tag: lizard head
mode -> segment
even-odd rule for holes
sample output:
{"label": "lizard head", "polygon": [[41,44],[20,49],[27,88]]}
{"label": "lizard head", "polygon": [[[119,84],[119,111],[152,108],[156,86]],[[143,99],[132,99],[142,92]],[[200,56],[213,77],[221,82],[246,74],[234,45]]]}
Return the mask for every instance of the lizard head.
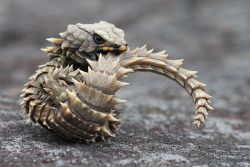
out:
{"label": "lizard head", "polygon": [[59,34],[61,38],[48,38],[47,40],[51,42],[57,46],[53,47],[49,47],[42,50],[49,54],[51,57],[55,56],[60,55],[64,56],[67,60],[67,65],[71,65],[72,63],[75,68],[87,69],[88,65],[87,59],[94,61],[98,60],[100,53],[105,56],[108,53],[112,53],[112,55],[119,55],[127,50],[127,43],[125,40],[125,35],[123,31],[112,24],[104,21],[100,21],[100,22],[92,24],[84,24],[78,23],[74,25],[68,25],[67,30]]}
{"label": "lizard head", "polygon": [[73,53],[77,53],[71,58],[80,59],[84,59],[97,60],[100,53],[104,55],[110,52],[116,55],[119,55],[127,50],[127,43],[125,40],[125,35],[123,31],[112,24],[102,21],[98,23],[90,24],[82,24],[78,23],[75,25],[69,25],[66,32],[60,33],[60,35],[63,40],[62,45],[61,43],[61,48],[68,51],[68,54]]}

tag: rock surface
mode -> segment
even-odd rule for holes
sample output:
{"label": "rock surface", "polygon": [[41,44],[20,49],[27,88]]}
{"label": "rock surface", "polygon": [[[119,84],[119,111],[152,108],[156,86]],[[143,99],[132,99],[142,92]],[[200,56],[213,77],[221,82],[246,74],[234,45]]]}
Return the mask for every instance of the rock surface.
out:
{"label": "rock surface", "polygon": [[[17,1],[0,0],[0,84],[1,88],[0,99],[0,166],[130,166],[246,166],[250,166],[250,75],[250,30],[249,13],[250,1],[246,0],[235,1],[231,0],[216,1],[180,0],[150,0],[108,1],[97,0],[87,1],[77,0],[70,3],[66,0],[55,1],[15,0]],[[194,107],[191,99],[186,92],[175,83],[165,78],[154,74],[138,73],[130,75],[127,80],[133,84],[119,92],[118,96],[130,101],[121,106],[123,123],[114,139],[89,145],[68,142],[38,126],[34,126],[26,122],[26,118],[18,104],[19,100],[18,96],[23,85],[34,71],[37,65],[47,61],[46,57],[38,50],[45,45],[45,37],[53,37],[65,30],[67,24],[77,22],[90,23],[100,20],[106,20],[114,23],[125,30],[130,47],[140,46],[146,43],[157,50],[167,49],[171,58],[185,58],[184,67],[193,70],[199,70],[200,80],[206,83],[213,98],[214,112],[210,113],[206,126],[198,130],[192,129],[191,124],[194,113]]]}

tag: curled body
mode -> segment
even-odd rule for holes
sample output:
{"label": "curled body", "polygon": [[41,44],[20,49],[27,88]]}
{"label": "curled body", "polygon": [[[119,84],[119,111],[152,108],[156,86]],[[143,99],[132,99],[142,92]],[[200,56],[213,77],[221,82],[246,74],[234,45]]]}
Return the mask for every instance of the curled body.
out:
{"label": "curled body", "polygon": [[22,92],[23,105],[28,116],[31,121],[53,131],[64,138],[71,140],[80,140],[88,142],[94,142],[99,138],[104,139],[115,136],[115,131],[121,123],[119,119],[119,112],[114,108],[117,104],[125,102],[114,95],[121,88],[129,84],[122,81],[129,73],[140,71],[148,71],[158,73],[174,80],[184,87],[193,98],[196,110],[193,126],[198,128],[204,123],[209,111],[213,109],[210,105],[210,97],[205,91],[206,85],[196,80],[196,71],[187,70],[181,67],[184,60],[174,60],[168,59],[168,55],[163,52],[154,53],[153,50],[147,50],[146,46],[132,50],[132,51],[127,50],[127,44],[124,38],[124,32],[112,24],[105,22],[101,22],[93,24],[83,24],[69,25],[67,31],[60,34],[60,38],[49,38],[48,40],[55,45],[42,50],[50,56],[50,61],[43,65],[39,66],[35,74],[30,77],[30,82],[28,82]]}

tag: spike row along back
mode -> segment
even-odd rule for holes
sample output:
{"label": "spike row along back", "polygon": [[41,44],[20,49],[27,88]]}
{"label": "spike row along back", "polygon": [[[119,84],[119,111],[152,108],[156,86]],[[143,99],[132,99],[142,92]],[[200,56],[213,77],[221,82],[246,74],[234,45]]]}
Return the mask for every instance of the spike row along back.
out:
{"label": "spike row along back", "polygon": [[120,29],[109,23],[102,21],[101,22],[92,24],[83,24],[69,25],[67,31],[60,34],[61,38],[50,38],[47,40],[54,44],[54,46],[41,49],[50,56],[50,61],[43,65],[40,65],[35,74],[30,77],[30,82],[26,83],[21,96],[23,100],[22,104],[25,109],[26,113],[31,121],[53,131],[62,137],[71,140],[81,140],[87,142],[95,142],[97,138],[105,139],[109,137],[114,137],[114,132],[121,123],[119,119],[119,112],[115,110],[115,105],[126,101],[119,99],[114,95],[118,90],[129,84],[122,81],[129,73],[140,71],[148,71],[160,74],[174,80],[186,89],[193,98],[196,110],[193,125],[196,128],[200,127],[204,122],[208,115],[208,111],[214,109],[210,106],[211,98],[204,90],[206,85],[196,80],[196,71],[192,71],[182,68],[183,60],[174,60],[168,59],[168,55],[164,51],[156,53],[151,50],[147,50],[146,46],[132,50],[132,51],[127,50],[127,44],[124,38],[124,32]]}

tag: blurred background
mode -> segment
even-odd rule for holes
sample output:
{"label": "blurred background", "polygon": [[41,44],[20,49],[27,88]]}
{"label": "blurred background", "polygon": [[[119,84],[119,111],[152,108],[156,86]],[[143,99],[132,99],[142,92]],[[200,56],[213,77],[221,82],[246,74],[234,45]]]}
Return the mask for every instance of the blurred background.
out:
{"label": "blurred background", "polygon": [[[218,76],[223,70],[228,77],[240,77],[250,84],[249,74],[250,66],[250,46],[250,1],[246,0],[201,0],[125,0],[104,0],[75,0],[70,2],[66,0],[0,0],[0,81],[1,93],[16,96],[24,83],[27,82],[27,78],[32,74],[39,64],[45,63],[48,59],[39,49],[50,44],[45,39],[49,37],[57,37],[59,32],[65,31],[68,24],[83,23],[92,23],[104,20],[113,23],[124,30],[126,34],[126,38],[131,48],[147,43],[150,48],[154,48],[158,51],[166,49],[172,58],[184,58],[185,62],[184,67],[191,69],[201,71],[200,77],[205,82],[212,82],[209,87],[219,87],[223,89],[223,83],[230,84],[221,79],[214,81],[213,78]],[[237,80],[238,84],[244,84]]]}
{"label": "blurred background", "polygon": [[[250,29],[250,0],[125,0],[0,0],[0,112],[0,147],[4,151],[0,151],[0,159],[8,164],[20,160],[32,164],[32,156],[39,163],[47,163],[48,158],[53,163],[69,164],[67,156],[74,157],[79,164],[83,164],[82,157],[86,157],[91,160],[91,156],[97,157],[99,165],[103,166],[103,162],[117,164],[123,163],[128,164],[138,156],[137,162],[162,163],[172,166],[167,160],[180,161],[181,166],[186,166],[190,163],[197,164],[205,163],[214,166],[228,166],[223,162],[231,162],[238,166],[250,165],[250,121]],[[149,48],[153,48],[157,51],[166,50],[172,59],[179,59],[184,58],[184,68],[199,71],[199,80],[208,85],[208,91],[213,97],[214,112],[210,114],[205,128],[199,131],[194,131],[191,127],[192,117],[194,113],[192,100],[187,93],[174,82],[154,74],[140,73],[130,75],[127,79],[133,84],[119,92],[119,97],[130,100],[123,108],[124,112],[122,119],[124,123],[116,138],[112,140],[111,145],[100,143],[84,147],[80,145],[69,146],[65,143],[57,145],[59,140],[43,129],[26,125],[26,118],[20,111],[17,102],[20,91],[30,75],[34,73],[38,65],[47,62],[49,58],[39,49],[51,44],[44,40],[49,37],[58,37],[59,33],[65,31],[68,24],[98,22],[104,20],[113,23],[118,27],[124,30],[130,49],[147,43]],[[27,155],[20,154],[24,147]],[[166,154],[178,154],[178,156],[166,156]],[[65,149],[74,151],[65,153]],[[98,151],[97,147],[102,148],[102,152]],[[130,151],[135,149],[143,152]],[[65,157],[59,157],[61,152]],[[216,156],[217,160],[210,160]],[[11,103],[15,107],[9,107]],[[246,161],[246,164],[239,164]]]}

